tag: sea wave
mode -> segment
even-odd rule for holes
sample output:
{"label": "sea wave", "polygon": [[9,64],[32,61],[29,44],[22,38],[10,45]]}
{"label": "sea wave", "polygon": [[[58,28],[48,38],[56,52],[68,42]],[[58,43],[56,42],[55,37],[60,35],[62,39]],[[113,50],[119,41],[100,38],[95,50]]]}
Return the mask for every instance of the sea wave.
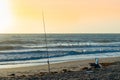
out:
{"label": "sea wave", "polygon": [[[43,59],[48,58],[47,53],[47,51],[45,50],[36,50],[32,51],[31,49],[31,51],[27,50],[26,51],[22,51],[18,52],[20,51],[12,52],[7,52],[5,53],[1,52],[0,55],[0,61],[11,61],[26,60],[30,60]],[[50,58],[59,57],[73,55],[81,55],[85,54],[83,55],[90,54],[103,54],[104,56],[105,53],[109,53],[120,52],[120,48],[105,48],[107,49],[103,48],[100,49],[98,48],[93,49],[95,48],[86,48],[88,49],[83,49],[71,50],[73,49],[69,50],[71,49],[67,50],[67,49],[60,50],[56,49],[58,50],[53,49],[55,50],[50,50],[48,51],[49,57]]]}
{"label": "sea wave", "polygon": [[[101,47],[120,47],[120,42],[108,43],[88,43],[90,42],[83,43],[79,43],[73,42],[75,43],[53,43],[49,44],[51,43],[47,44],[47,47],[51,49],[52,48],[86,48]],[[44,44],[1,44],[0,47],[0,51],[9,50],[15,50],[18,49],[16,50],[25,49],[42,49],[46,48],[46,45]]]}
{"label": "sea wave", "polygon": [[16,64],[21,66],[21,64],[27,64],[31,65],[34,64],[34,65],[38,63],[42,64],[46,63],[48,56],[47,57],[47,52],[48,52],[51,62],[57,62],[70,60],[77,59],[89,58],[100,57],[100,56],[103,57],[120,56],[120,34],[48,34],[47,37],[47,45],[48,51],[46,51],[46,47],[44,35],[42,34],[28,34],[30,35],[24,34],[10,34],[8,35],[0,35],[0,64],[4,67],[8,66],[9,65],[11,66],[16,65]]}

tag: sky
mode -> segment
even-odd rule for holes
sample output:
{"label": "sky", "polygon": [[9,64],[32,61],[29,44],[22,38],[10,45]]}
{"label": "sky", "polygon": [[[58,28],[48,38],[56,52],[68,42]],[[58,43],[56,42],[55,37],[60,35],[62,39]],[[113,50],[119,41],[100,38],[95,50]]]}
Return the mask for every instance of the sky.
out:
{"label": "sky", "polygon": [[46,27],[46,32],[49,33],[120,33],[120,0],[0,0],[0,33],[42,33],[44,32],[42,16],[42,9],[44,12],[45,21]]}

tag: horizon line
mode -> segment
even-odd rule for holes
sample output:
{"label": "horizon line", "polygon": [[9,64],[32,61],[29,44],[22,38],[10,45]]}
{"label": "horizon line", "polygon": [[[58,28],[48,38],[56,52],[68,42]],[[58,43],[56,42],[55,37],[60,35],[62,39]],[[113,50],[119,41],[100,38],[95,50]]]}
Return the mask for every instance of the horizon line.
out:
{"label": "horizon line", "polygon": [[[74,33],[46,33],[49,34],[120,34],[120,33],[114,33],[116,32],[108,33],[110,32],[100,33],[94,33],[96,32],[92,33],[78,33],[72,32]],[[5,34],[45,34],[43,33],[0,33],[0,35]]]}

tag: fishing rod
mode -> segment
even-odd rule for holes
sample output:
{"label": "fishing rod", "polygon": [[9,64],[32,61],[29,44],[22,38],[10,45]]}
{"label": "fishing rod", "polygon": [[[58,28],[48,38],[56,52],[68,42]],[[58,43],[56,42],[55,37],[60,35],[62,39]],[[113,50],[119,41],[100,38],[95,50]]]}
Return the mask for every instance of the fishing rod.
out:
{"label": "fishing rod", "polygon": [[42,16],[43,22],[44,32],[45,42],[46,46],[45,46],[47,53],[47,59],[48,69],[49,74],[50,72],[50,63],[49,58],[48,47],[47,38],[46,27],[44,15],[44,11],[42,9]]}

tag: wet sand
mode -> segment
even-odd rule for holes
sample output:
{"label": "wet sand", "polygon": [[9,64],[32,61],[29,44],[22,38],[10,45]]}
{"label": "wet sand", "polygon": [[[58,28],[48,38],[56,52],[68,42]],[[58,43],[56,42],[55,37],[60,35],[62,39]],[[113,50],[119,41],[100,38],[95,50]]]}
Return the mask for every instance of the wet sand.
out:
{"label": "wet sand", "polygon": [[[27,76],[37,74],[43,72],[43,73],[47,73],[48,72],[48,68],[47,65],[39,65],[41,66],[37,66],[23,67],[18,68],[4,69],[0,69],[0,77],[4,77],[17,76],[24,76],[22,75]],[[51,72],[57,72],[58,73],[62,71],[62,70],[75,71],[79,71],[83,68],[86,67],[90,67],[89,64],[90,63],[94,63],[95,61],[95,59],[91,59],[87,60],[82,60],[67,62],[52,64],[50,64],[50,68]],[[119,62],[120,61],[120,57],[114,57],[110,58],[101,58],[99,59],[99,63],[108,63]]]}

